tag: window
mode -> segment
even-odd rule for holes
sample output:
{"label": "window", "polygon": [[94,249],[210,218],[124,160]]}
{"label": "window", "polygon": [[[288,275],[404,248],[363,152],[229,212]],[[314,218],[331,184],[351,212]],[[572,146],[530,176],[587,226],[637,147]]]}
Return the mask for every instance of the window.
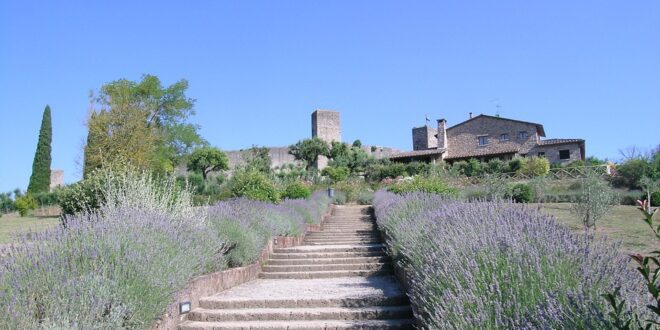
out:
{"label": "window", "polygon": [[528,132],[524,131],[520,131],[518,134],[518,138],[521,139],[527,139],[528,137]]}
{"label": "window", "polygon": [[540,157],[545,157],[545,152],[538,152],[537,156]]}
{"label": "window", "polygon": [[563,160],[570,159],[570,150],[566,149],[564,150],[559,150],[559,159]]}
{"label": "window", "polygon": [[479,136],[478,139],[479,146],[484,146],[488,144],[488,140],[487,136]]}
{"label": "window", "polygon": [[509,134],[505,133],[503,134],[501,134],[500,137],[500,141],[508,141],[509,139]]}

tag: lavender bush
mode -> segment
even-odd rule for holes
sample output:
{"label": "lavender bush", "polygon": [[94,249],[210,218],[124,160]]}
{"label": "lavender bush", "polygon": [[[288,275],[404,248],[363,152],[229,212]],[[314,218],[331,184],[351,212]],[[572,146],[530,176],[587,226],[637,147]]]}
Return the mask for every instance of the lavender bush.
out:
{"label": "lavender bush", "polygon": [[[178,189],[174,179],[155,180],[149,175],[130,171],[126,174],[118,175],[108,172],[103,175],[113,178],[102,189],[105,202],[98,211],[82,213],[67,217],[64,226],[38,233],[31,233],[22,237],[20,243],[1,252],[4,256],[0,261],[0,328],[7,329],[70,328],[87,329],[147,328],[162,314],[176,292],[182,288],[194,276],[225,268],[228,263],[230,244],[217,219],[210,216],[213,210],[192,207],[190,191]],[[254,204],[244,200],[227,202],[224,208],[234,211],[223,213],[237,216],[224,218],[226,227],[246,228],[245,234],[255,237],[255,242],[262,244],[272,235],[300,233],[303,217],[285,203],[276,205],[266,203]],[[328,207],[318,197],[309,204],[315,207]]]}
{"label": "lavender bush", "polygon": [[609,328],[606,302],[600,295],[613,287],[621,286],[620,292],[634,311],[649,316],[643,306],[650,301],[644,293],[644,286],[629,265],[626,257],[620,253],[617,245],[594,237],[574,234],[568,229],[555,223],[554,219],[530,208],[505,202],[465,202],[446,199],[440,196],[422,193],[399,195],[381,191],[375,194],[374,205],[379,226],[387,232],[390,251],[409,276],[411,287],[410,297],[415,309],[415,314],[423,328],[438,329],[453,328],[576,328]]}

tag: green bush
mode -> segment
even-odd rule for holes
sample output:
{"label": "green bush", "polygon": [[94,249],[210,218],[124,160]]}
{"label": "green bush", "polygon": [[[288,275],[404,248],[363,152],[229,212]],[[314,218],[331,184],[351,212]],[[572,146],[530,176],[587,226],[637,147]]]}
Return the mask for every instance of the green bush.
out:
{"label": "green bush", "polygon": [[332,182],[338,182],[343,181],[349,176],[350,172],[349,168],[342,166],[327,166],[322,170],[321,175],[329,177]]}
{"label": "green bush", "polygon": [[510,187],[507,197],[510,198],[517,203],[528,203],[532,201],[533,195],[533,190],[528,184],[519,183]]}
{"label": "green bush", "polygon": [[21,196],[16,198],[15,204],[20,216],[23,217],[27,215],[31,211],[36,209],[37,207],[37,202],[31,194],[26,194],[25,196]]}
{"label": "green bush", "polygon": [[345,193],[340,191],[335,191],[335,194],[333,198],[333,204],[338,205],[343,205],[347,203],[347,197]]}
{"label": "green bush", "polygon": [[517,172],[522,168],[523,162],[522,158],[518,157],[511,159],[508,163],[509,171],[512,172]]}
{"label": "green bush", "polygon": [[239,267],[247,265],[255,261],[255,256],[258,256],[260,248],[260,238],[256,231],[245,228],[235,221],[221,221],[215,222],[211,221],[212,225],[216,227],[220,237],[226,242],[228,251],[225,255],[228,267]]}
{"label": "green bush", "polygon": [[368,205],[372,204],[374,193],[370,191],[361,191],[358,196],[357,199],[357,203],[361,205]]}
{"label": "green bush", "polygon": [[655,192],[651,194],[651,205],[654,206],[660,206],[660,192]]}
{"label": "green bush", "polygon": [[533,177],[542,176],[546,175],[549,171],[550,166],[549,162],[546,158],[542,157],[528,157],[530,158],[525,158],[519,171],[521,173],[528,176]]}
{"label": "green bush", "polygon": [[412,176],[421,175],[426,175],[428,174],[430,170],[432,165],[428,163],[413,161],[415,162],[407,163],[405,166],[405,171],[408,175]]}
{"label": "green bush", "polygon": [[260,172],[252,170],[240,170],[235,172],[229,183],[232,197],[245,197],[250,199],[263,201],[278,202],[280,199],[279,193],[274,184],[266,175]]}
{"label": "green bush", "polygon": [[88,178],[66,187],[61,190],[58,195],[58,203],[61,209],[62,215],[72,215],[84,211],[97,210],[104,200],[102,189],[103,183],[100,175],[96,173],[91,173]]}
{"label": "green bush", "polygon": [[37,203],[40,207],[46,206],[57,205],[59,196],[58,197],[59,189],[52,192],[46,192],[36,193],[32,194]]}
{"label": "green bush", "polygon": [[16,206],[14,201],[11,197],[11,193],[0,193],[0,214],[12,212],[16,210]]}
{"label": "green bush", "polygon": [[509,168],[507,163],[501,160],[496,158],[497,159],[491,159],[484,167],[484,172],[491,173],[489,174],[505,173],[509,172]]}
{"label": "green bush", "polygon": [[423,192],[436,194],[450,196],[458,196],[458,191],[455,189],[448,186],[447,183],[439,178],[431,177],[433,178],[424,178],[420,176],[415,176],[412,181],[405,181],[391,185],[388,189],[391,192],[398,194],[402,194],[410,192]]}
{"label": "green bush", "polygon": [[640,189],[639,181],[643,176],[653,177],[653,166],[647,159],[630,159],[625,162],[616,166],[615,170],[615,174],[611,179],[611,183],[616,187],[623,187],[631,189]]}
{"label": "green bush", "polygon": [[300,182],[294,182],[287,185],[281,195],[282,198],[291,199],[301,199],[301,198],[305,199],[311,197],[311,192],[310,188]]}
{"label": "green bush", "polygon": [[197,194],[203,194],[205,189],[205,181],[202,174],[200,173],[191,173],[187,178],[190,189]]}
{"label": "green bush", "polygon": [[371,164],[367,166],[366,171],[366,176],[368,180],[373,181],[380,181],[386,178],[396,178],[400,176],[407,176],[406,165],[402,163],[390,162],[385,161],[385,162]]}

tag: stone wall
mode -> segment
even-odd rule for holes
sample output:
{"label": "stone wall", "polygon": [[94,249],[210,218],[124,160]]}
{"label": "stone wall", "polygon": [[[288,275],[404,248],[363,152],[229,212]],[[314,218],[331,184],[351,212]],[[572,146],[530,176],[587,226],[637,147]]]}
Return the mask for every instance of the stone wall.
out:
{"label": "stone wall", "polygon": [[[271,167],[278,167],[283,165],[292,164],[299,164],[299,162],[295,160],[294,156],[288,153],[289,149],[288,147],[269,147],[269,155],[271,159],[272,165]],[[230,170],[234,168],[245,163],[244,161],[244,157],[250,150],[245,149],[243,150],[227,151],[226,153],[229,159],[229,164]]]}
{"label": "stone wall", "polygon": [[[452,158],[466,156],[477,153],[504,153],[510,150],[520,150],[520,153],[524,154],[534,147],[539,140],[536,125],[529,123],[518,122],[504,119],[485,117],[479,117],[460,125],[447,129],[448,149],[446,157]],[[479,146],[478,136],[484,136],[488,139],[488,144],[484,146]],[[518,134],[523,131],[529,136],[525,139],[519,139]],[[504,141],[499,140],[502,134],[508,134],[508,140]]]}
{"label": "stone wall", "polygon": [[[583,159],[583,149],[579,141],[574,143],[568,143],[552,145],[539,145],[534,148],[529,152],[528,156],[539,156],[539,153],[544,153],[542,156],[548,159],[549,163],[554,164],[569,163],[574,161]],[[560,150],[569,150],[570,155],[570,159],[560,159]]]}
{"label": "stone wall", "polygon": [[428,126],[424,126],[420,127],[412,128],[413,150],[424,150],[433,148],[437,148],[438,144],[438,140],[435,135],[437,134],[437,130]]}

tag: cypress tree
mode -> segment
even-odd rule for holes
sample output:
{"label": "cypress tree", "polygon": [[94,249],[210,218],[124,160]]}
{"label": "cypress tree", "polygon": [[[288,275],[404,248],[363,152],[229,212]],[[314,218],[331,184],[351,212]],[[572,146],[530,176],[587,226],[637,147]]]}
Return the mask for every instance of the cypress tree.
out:
{"label": "cypress tree", "polygon": [[37,147],[33,163],[32,173],[27,191],[31,193],[49,192],[50,188],[51,162],[51,148],[52,136],[51,113],[50,107],[47,105],[43,113],[42,121],[39,136]]}

